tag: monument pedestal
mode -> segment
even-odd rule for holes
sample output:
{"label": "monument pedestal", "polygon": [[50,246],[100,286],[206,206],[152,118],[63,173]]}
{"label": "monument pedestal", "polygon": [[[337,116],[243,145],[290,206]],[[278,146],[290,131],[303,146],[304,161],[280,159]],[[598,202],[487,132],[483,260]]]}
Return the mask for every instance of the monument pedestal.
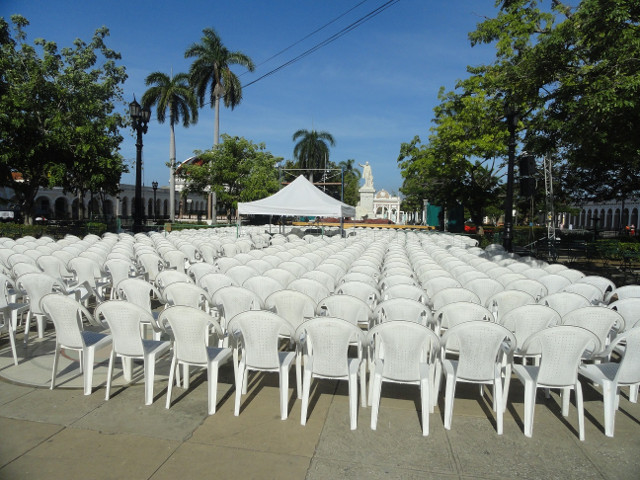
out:
{"label": "monument pedestal", "polygon": [[375,190],[373,187],[364,186],[359,189],[360,195],[360,200],[356,208],[356,217],[359,219],[363,219],[366,215],[368,219],[374,217],[373,205]]}

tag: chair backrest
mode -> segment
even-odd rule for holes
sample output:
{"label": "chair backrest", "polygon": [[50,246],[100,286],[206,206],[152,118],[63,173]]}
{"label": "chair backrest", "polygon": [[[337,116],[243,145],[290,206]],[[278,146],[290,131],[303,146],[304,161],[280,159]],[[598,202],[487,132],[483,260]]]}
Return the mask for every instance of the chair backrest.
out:
{"label": "chair backrest", "polygon": [[[531,335],[543,329],[555,326],[560,323],[561,317],[555,310],[545,305],[533,304],[527,304],[514,308],[501,317],[501,324],[514,333],[517,341],[517,346],[519,349]],[[529,352],[532,354],[536,354],[540,352]]]}
{"label": "chair backrest", "polygon": [[614,326],[620,331],[624,331],[625,325],[624,318],[616,311],[603,307],[591,306],[593,307],[584,307],[568,313],[562,317],[561,323],[565,325],[582,327],[594,333],[600,341],[600,349],[594,353],[604,350],[608,337]]}
{"label": "chair backrest", "polygon": [[215,292],[221,288],[229,286],[238,286],[236,282],[225,274],[223,273],[208,273],[201,277],[198,283],[198,285],[205,289],[211,297]]}
{"label": "chair backrest", "polygon": [[525,278],[527,279],[517,279],[505,285],[505,290],[519,290],[527,293],[534,298],[535,301],[537,301],[548,294],[547,287],[543,284],[537,280],[533,279]]}
{"label": "chair backrest", "polygon": [[73,273],[68,269],[66,263],[56,256],[52,255],[43,255],[36,260],[37,264],[43,272],[55,278],[73,278]]}
{"label": "chair backrest", "polygon": [[562,291],[564,289],[571,284],[571,280],[561,275],[557,274],[548,274],[537,279],[541,283],[547,288],[547,293],[548,295]]}
{"label": "chair backrest", "polygon": [[268,296],[276,291],[284,289],[284,286],[276,280],[270,277],[263,275],[258,275],[249,278],[244,282],[242,286],[252,291],[258,295],[264,304]]}
{"label": "chair backrest", "polygon": [[265,300],[265,308],[270,309],[286,320],[295,328],[302,323],[310,318],[314,317],[317,304],[312,298],[305,294],[296,290],[285,289],[273,293]]}
{"label": "chair backrest", "polygon": [[431,300],[425,290],[416,285],[397,285],[386,288],[381,294],[382,301],[390,299],[399,298],[409,299],[417,301],[426,305],[431,305]]}
{"label": "chair backrest", "polygon": [[251,267],[244,265],[239,265],[229,268],[224,274],[231,278],[239,285],[243,285],[246,280],[252,277],[258,276],[260,273],[256,270]]}
{"label": "chair backrest", "polygon": [[457,288],[462,287],[461,283],[456,279],[447,274],[447,275],[432,278],[424,282],[423,276],[420,277],[421,282],[424,289],[431,298],[441,290],[448,288]]}
{"label": "chair backrest", "polygon": [[64,287],[59,280],[52,277],[44,273],[27,273],[16,278],[16,287],[27,293],[31,312],[35,314],[40,314],[44,313],[41,309],[40,304],[42,297],[47,294],[53,293],[57,287],[64,292]]}
{"label": "chair backrest", "polygon": [[210,302],[217,307],[220,313],[227,321],[242,312],[252,310],[257,310],[261,309],[263,304],[259,296],[250,290],[239,286],[226,286],[215,291],[211,296]]}
{"label": "chair backrest", "polygon": [[159,314],[158,322],[162,325],[169,323],[174,343],[175,354],[178,360],[186,363],[200,365],[206,365],[208,360],[207,347],[207,338],[209,334],[209,329],[212,325],[217,334],[222,337],[223,333],[219,324],[209,315],[201,310],[193,307],[180,305],[175,305],[164,310]]}
{"label": "chair backrest", "polygon": [[297,278],[296,276],[289,271],[284,269],[279,268],[275,268],[265,271],[264,275],[274,279],[283,285],[287,285]]}
{"label": "chair backrest", "polygon": [[432,317],[430,308],[424,304],[414,300],[402,298],[396,298],[383,301],[377,305],[373,311],[372,318],[378,323],[401,320],[415,322],[425,326],[430,322]]}
{"label": "chair backrest", "polygon": [[322,284],[332,293],[335,289],[336,285],[336,281],[332,276],[325,272],[318,270],[312,270],[303,274],[301,278],[308,278],[316,281]]}
{"label": "chair backrest", "polygon": [[434,313],[434,320],[440,329],[448,329],[461,323],[472,321],[493,321],[493,314],[484,306],[475,303],[462,301],[450,303],[443,306]]}
{"label": "chair backrest", "polygon": [[602,293],[603,298],[607,292],[613,291],[616,287],[615,283],[609,279],[605,277],[596,275],[588,275],[575,282],[578,283],[584,283],[596,286]]}
{"label": "chair backrest", "polygon": [[155,284],[161,292],[165,289],[170,285],[176,283],[183,283],[192,284],[193,282],[192,278],[184,271],[176,270],[162,270],[156,277]]}
{"label": "chair backrest", "polygon": [[625,319],[625,328],[627,329],[633,327],[640,319],[640,298],[626,298],[615,301],[607,306],[609,308],[618,312]]}
{"label": "chair backrest", "polygon": [[88,319],[93,319],[90,313],[84,306],[73,299],[64,295],[54,293],[50,293],[43,296],[40,303],[42,311],[51,319],[54,324],[56,332],[56,342],[60,345],[72,348],[81,348],[85,345],[81,332],[83,330],[82,321],[82,314]]}
{"label": "chair backrest", "polygon": [[117,286],[120,281],[128,278],[136,273],[135,265],[129,260],[115,258],[106,260],[105,265],[105,271],[110,275],[113,288]]}
{"label": "chair backrest", "polygon": [[224,256],[226,257],[221,257],[216,259],[214,263],[220,273],[226,273],[227,270],[235,266],[242,265],[240,261],[235,259],[232,257],[228,257]]}
{"label": "chair backrest", "polygon": [[482,305],[486,304],[487,301],[491,296],[505,289],[502,284],[496,280],[488,278],[482,278],[478,279],[472,280],[464,285],[465,288],[472,291],[477,294],[479,298]]}
{"label": "chair backrest", "polygon": [[[256,258],[252,258],[252,259],[248,261],[245,265],[255,270],[260,274],[264,274],[268,270],[272,268],[272,264],[265,260]],[[256,252],[260,252],[257,249]]]}
{"label": "chair backrest", "polygon": [[380,324],[372,328],[368,333],[366,342],[373,351],[373,359],[384,358],[383,369],[383,377],[399,382],[415,382],[421,378],[420,371],[421,365],[432,362],[437,355],[440,345],[439,337],[431,330],[417,323],[405,321],[397,321]]}
{"label": "chair backrest", "polygon": [[366,302],[371,306],[375,305],[378,301],[380,297],[380,293],[377,287],[375,287],[366,283],[351,281],[352,282],[347,282],[338,286],[336,290],[336,294],[345,294],[355,296]]}
{"label": "chair backrest", "polygon": [[192,283],[177,282],[169,285],[163,290],[162,294],[168,305],[173,305],[188,306],[201,309],[205,306],[209,296],[207,292],[202,288]]}
{"label": "chair backrest", "polygon": [[538,386],[557,387],[570,386],[576,383],[578,372],[578,367],[585,351],[599,345],[599,340],[593,333],[581,327],[560,325],[542,330],[530,336],[520,349],[524,352],[532,351],[540,354],[540,368],[537,379]]}
{"label": "chair backrest", "polygon": [[310,297],[317,303],[322,299],[330,295],[331,292],[321,283],[315,280],[308,278],[299,278],[289,283],[286,289],[302,292]]}
{"label": "chair backrest", "polygon": [[358,350],[358,358],[362,357],[362,346],[364,339],[364,335],[361,329],[355,325],[343,319],[332,317],[315,317],[298,326],[295,333],[296,342],[302,343],[305,356],[313,357],[312,370],[316,374],[333,377],[345,376],[349,373],[348,362],[349,347],[355,343]]}
{"label": "chair backrest", "polygon": [[494,314],[495,319],[498,323],[502,323],[503,316],[515,308],[524,305],[536,303],[534,297],[525,291],[519,290],[505,290],[495,294],[488,299],[485,306],[488,309]]}
{"label": "chair backrest", "polygon": [[508,345],[512,351],[516,346],[516,339],[514,334],[503,326],[492,322],[476,321],[462,323],[452,327],[443,334],[441,341],[443,350],[447,349],[448,344],[455,345],[458,355],[457,377],[462,380],[484,382],[494,379],[496,364],[501,360],[500,356],[503,351],[503,345]]}
{"label": "chair backrest", "polygon": [[629,284],[617,288],[610,292],[607,298],[610,302],[631,298],[640,298],[640,285],[634,284]]}
{"label": "chair backrest", "polygon": [[275,313],[262,310],[241,312],[231,319],[227,327],[228,333],[239,341],[243,349],[243,358],[249,367],[267,370],[277,370],[279,366],[279,341],[282,335],[293,338],[295,331],[291,324],[285,319]]}
{"label": "chair backrest", "polygon": [[100,304],[96,307],[95,314],[96,319],[103,318],[109,326],[112,336],[113,348],[116,353],[124,356],[143,357],[144,351],[140,326],[141,323],[153,323],[153,318],[150,312],[139,306],[128,301],[122,300],[109,300]]}
{"label": "chair backrest", "polygon": [[594,285],[587,283],[573,283],[564,288],[563,291],[577,293],[583,296],[589,300],[593,304],[598,304],[603,301],[604,297],[602,290],[598,287]]}
{"label": "chair backrest", "polygon": [[570,312],[579,308],[590,306],[591,302],[585,297],[577,293],[569,292],[556,292],[540,299],[537,303],[551,307],[559,313],[561,317]]}
{"label": "chair backrest", "polygon": [[366,302],[356,297],[349,295],[331,295],[319,301],[316,310],[316,315],[322,315],[332,317],[340,318],[354,324],[368,324],[369,319],[372,312],[369,306]]}
{"label": "chair backrest", "polygon": [[477,295],[471,291],[461,287],[452,287],[448,288],[445,288],[437,292],[431,299],[433,306],[435,312],[447,304],[457,302],[459,301],[468,302],[479,304],[480,301]]}
{"label": "chair backrest", "polygon": [[157,298],[161,298],[161,294],[153,285],[146,281],[138,278],[129,278],[119,282],[116,293],[118,298],[134,304],[142,308],[147,312],[151,312],[151,300],[152,296],[156,296]]}
{"label": "chair backrest", "polygon": [[201,278],[205,275],[212,273],[217,273],[217,269],[212,265],[208,263],[204,262],[200,262],[192,264],[188,267],[187,274],[193,279],[194,283],[198,284]]}
{"label": "chair backrest", "polygon": [[77,257],[70,260],[68,265],[74,272],[78,283],[86,283],[95,289],[97,279],[101,278],[103,274],[98,263],[91,259],[86,257]]}
{"label": "chair backrest", "polygon": [[137,257],[137,262],[141,265],[149,280],[150,281],[155,281],[157,275],[160,271],[164,269],[164,263],[161,257],[155,253],[143,253]]}
{"label": "chair backrest", "polygon": [[359,272],[355,272],[350,270],[342,276],[339,282],[341,284],[348,282],[354,281],[367,283],[375,287],[378,287],[377,279],[365,273]]}
{"label": "chair backrest", "polygon": [[640,382],[640,327],[636,327],[629,330],[617,338],[615,343],[622,343],[626,344],[622,358],[616,375],[616,379],[619,384],[633,385]]}

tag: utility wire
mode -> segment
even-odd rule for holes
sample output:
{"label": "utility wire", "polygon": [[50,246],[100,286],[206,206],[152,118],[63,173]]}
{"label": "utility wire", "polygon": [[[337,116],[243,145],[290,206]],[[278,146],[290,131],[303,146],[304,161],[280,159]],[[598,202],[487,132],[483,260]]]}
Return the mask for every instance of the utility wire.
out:
{"label": "utility wire", "polygon": [[[322,26],[285,48],[255,66],[260,67],[285,52],[324,29],[349,13],[364,3],[365,3],[369,0],[362,0],[354,6],[341,14]],[[242,76],[251,72],[245,71],[238,76]]]}
{"label": "utility wire", "polygon": [[390,0],[365,15],[341,30],[297,56],[256,79],[242,86],[243,89],[257,82],[302,59],[314,52],[338,39],[379,14],[394,4],[399,2],[399,0]]}

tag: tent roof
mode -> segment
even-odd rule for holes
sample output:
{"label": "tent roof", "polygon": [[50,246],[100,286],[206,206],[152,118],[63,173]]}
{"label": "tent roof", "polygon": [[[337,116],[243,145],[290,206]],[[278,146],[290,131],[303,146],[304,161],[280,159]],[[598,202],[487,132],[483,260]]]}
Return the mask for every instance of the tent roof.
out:
{"label": "tent roof", "polygon": [[331,197],[323,192],[301,175],[291,183],[276,193],[269,197],[252,202],[238,203],[238,214],[282,215],[287,216],[322,216],[355,217],[355,208]]}

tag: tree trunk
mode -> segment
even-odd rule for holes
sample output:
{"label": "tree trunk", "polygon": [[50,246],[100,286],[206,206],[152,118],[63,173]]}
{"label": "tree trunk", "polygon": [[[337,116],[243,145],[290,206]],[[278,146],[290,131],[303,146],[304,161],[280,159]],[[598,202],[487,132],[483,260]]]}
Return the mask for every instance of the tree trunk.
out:
{"label": "tree trunk", "polygon": [[169,197],[170,205],[169,211],[170,215],[170,221],[175,223],[175,172],[176,156],[175,135],[174,126],[172,123],[170,126],[170,183],[170,199]]}

